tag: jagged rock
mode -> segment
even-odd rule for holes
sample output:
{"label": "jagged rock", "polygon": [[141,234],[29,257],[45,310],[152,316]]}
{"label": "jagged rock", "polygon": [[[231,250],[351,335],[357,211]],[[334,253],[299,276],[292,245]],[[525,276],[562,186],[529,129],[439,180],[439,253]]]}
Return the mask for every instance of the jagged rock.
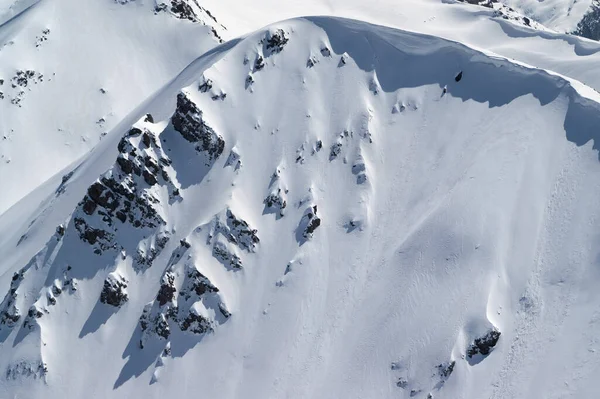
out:
{"label": "jagged rock", "polygon": [[250,227],[246,221],[235,216],[231,210],[227,209],[224,216],[221,214],[216,216],[209,235],[209,243],[219,235],[223,236],[227,241],[234,244],[248,252],[254,252],[256,247],[260,240],[257,234],[257,230]]}
{"label": "jagged rock", "polygon": [[12,328],[21,318],[21,313],[16,304],[18,289],[29,267],[25,267],[18,272],[14,273],[11,281],[9,290],[5,297],[0,305],[0,330],[5,324],[8,328]]}
{"label": "jagged rock", "polygon": [[319,227],[321,223],[321,219],[317,215],[317,205],[313,205],[306,210],[301,220],[300,224],[300,228],[302,232],[302,236],[305,240],[311,238],[315,230]]}
{"label": "jagged rock", "polygon": [[329,157],[330,161],[335,159],[341,152],[342,147],[342,143],[338,142],[337,142],[333,144],[330,149],[330,153]]}
{"label": "jagged rock", "polygon": [[115,272],[108,275],[104,282],[103,288],[100,297],[100,302],[116,307],[119,307],[128,301],[128,295],[126,290],[128,282],[125,277]]}
{"label": "jagged rock", "polygon": [[213,256],[227,267],[235,269],[242,269],[243,265],[240,257],[230,251],[227,247],[225,243],[218,241],[213,245],[213,250],[212,252]]}
{"label": "jagged rock", "polygon": [[205,79],[203,83],[200,86],[199,84],[198,90],[203,93],[205,93],[211,90],[213,86],[213,81],[210,79]]}
{"label": "jagged rock", "polygon": [[164,314],[160,313],[153,316],[151,315],[152,307],[152,302],[145,307],[139,322],[142,333],[142,337],[140,340],[140,348],[144,348],[144,344],[151,334],[165,340],[169,338],[171,331],[167,320]]}
{"label": "jagged rock", "polygon": [[264,59],[263,57],[259,55],[255,61],[254,68],[254,72],[256,72],[262,70],[265,66]]}
{"label": "jagged rock", "polygon": [[489,355],[494,348],[498,342],[501,334],[495,327],[481,337],[476,338],[467,350],[467,357],[471,358],[479,354],[485,356]]}
{"label": "jagged rock", "polygon": [[206,293],[214,293],[219,292],[218,288],[211,283],[210,280],[201,273],[194,266],[187,271],[184,282],[181,288],[180,294],[186,301],[190,299],[193,295],[200,297]]}
{"label": "jagged rock", "polygon": [[46,363],[39,361],[30,362],[26,361],[22,361],[11,365],[7,368],[6,375],[6,379],[11,380],[15,380],[21,378],[27,378],[40,379],[45,377],[48,373],[48,369]]}
{"label": "jagged rock", "polygon": [[455,361],[452,361],[440,364],[436,367],[441,378],[445,380],[445,379],[449,378],[453,371],[456,363]]}
{"label": "jagged rock", "polygon": [[62,224],[60,224],[56,229],[56,234],[60,237],[64,236],[65,232],[65,226]]}
{"label": "jagged rock", "polygon": [[[160,143],[153,132],[145,128],[132,127],[118,143],[119,155],[114,166],[89,187],[85,196],[80,203],[73,219],[73,226],[79,233],[81,240],[93,246],[95,254],[101,254],[108,249],[118,249],[119,243],[114,241],[117,224],[129,224],[137,229],[158,229],[167,223],[158,212],[160,201],[150,188],[157,185],[166,186],[170,198],[176,197],[178,191],[169,175],[170,160],[162,150]],[[153,248],[136,257],[136,268],[149,265],[166,243],[168,235],[158,230],[156,244]],[[153,118],[147,114],[144,118],[149,124]],[[140,231],[140,236],[152,234],[146,230],[146,234]],[[89,218],[96,215],[100,217]]]}
{"label": "jagged rock", "polygon": [[288,43],[289,39],[286,34],[281,28],[272,33],[270,32],[267,33],[266,42],[266,49],[273,53],[277,53],[281,52],[287,43]]}
{"label": "jagged rock", "polygon": [[[164,273],[161,285],[155,301],[146,305],[139,322],[142,333],[140,340],[140,348],[144,347],[145,343],[150,337],[155,336],[163,340],[168,340],[173,328],[197,334],[201,334],[213,331],[216,324],[224,322],[230,315],[225,304],[221,301],[218,288],[192,264],[185,264],[183,282],[176,280],[178,261],[181,257],[181,248],[177,248],[171,258],[169,270]],[[208,311],[209,307],[213,311]],[[175,295],[179,291],[179,295]]]}
{"label": "jagged rock", "polygon": [[231,314],[224,303],[220,301],[219,306],[219,310],[223,316],[227,319],[227,318],[231,317]]}
{"label": "jagged rock", "polygon": [[225,143],[222,137],[215,132],[202,118],[203,114],[201,110],[183,93],[179,93],[177,97],[177,108],[171,120],[175,129],[188,141],[196,144],[196,150],[205,153],[207,157],[206,162],[206,166],[211,166],[214,162],[223,152]]}
{"label": "jagged rock", "polygon": [[312,57],[311,57],[307,60],[307,64],[306,64],[308,68],[311,68],[315,66],[318,61],[314,56]]}
{"label": "jagged rock", "polygon": [[280,188],[278,188],[277,191],[272,192],[266,197],[264,201],[265,207],[265,212],[270,213],[276,213],[280,217],[284,217],[284,210],[287,206],[287,202],[285,198],[284,191]]}
{"label": "jagged rock", "polygon": [[346,65],[347,64],[347,60],[348,56],[345,52],[340,58],[338,65],[338,67],[342,67]]}
{"label": "jagged rock", "polygon": [[322,140],[317,140],[316,144],[315,145],[315,152],[319,152],[322,149],[323,145]]}
{"label": "jagged rock", "polygon": [[168,302],[172,302],[174,300],[175,296],[176,289],[174,284],[175,280],[175,275],[171,272],[166,272],[162,279],[162,282],[158,293],[156,299],[161,307]]}
{"label": "jagged rock", "polygon": [[322,47],[320,51],[321,53],[324,57],[329,57],[331,56],[331,52],[329,48],[327,47]]}
{"label": "jagged rock", "polygon": [[233,237],[233,242],[242,248],[250,252],[254,252],[255,246],[261,241],[257,235],[257,230],[250,228],[247,222],[242,219],[236,217],[229,208],[226,213],[228,233],[230,237]]}
{"label": "jagged rock", "polygon": [[170,233],[166,231],[157,234],[153,243],[149,247],[145,248],[138,248],[134,257],[137,266],[136,268],[137,270],[146,268],[151,266],[156,257],[161,253],[170,239]]}
{"label": "jagged rock", "polygon": [[239,154],[235,148],[232,148],[232,149],[225,164],[225,166],[233,166],[235,170],[239,170],[240,169],[242,165],[241,158]]}
{"label": "jagged rock", "polygon": [[34,327],[37,323],[37,319],[41,318],[44,314],[36,305],[32,305],[29,309],[27,315],[23,324],[23,328],[25,328],[30,330],[34,328]]}
{"label": "jagged rock", "polygon": [[210,319],[198,313],[195,307],[192,307],[186,317],[182,319],[179,324],[181,331],[187,331],[191,332],[195,334],[201,334],[213,331],[213,326]]}
{"label": "jagged rock", "polygon": [[593,1],[588,11],[581,20],[578,24],[574,34],[594,40],[600,40],[600,0],[593,0]]}

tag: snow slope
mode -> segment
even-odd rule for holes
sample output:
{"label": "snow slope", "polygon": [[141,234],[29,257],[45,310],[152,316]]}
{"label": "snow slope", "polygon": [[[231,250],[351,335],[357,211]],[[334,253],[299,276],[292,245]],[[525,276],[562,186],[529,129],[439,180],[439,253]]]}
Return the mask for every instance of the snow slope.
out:
{"label": "snow slope", "polygon": [[0,180],[5,190],[0,198],[0,213],[92,148],[100,138],[145,99],[159,89],[193,60],[219,42],[212,29],[220,36],[227,32],[205,12],[198,8],[192,9],[194,22],[168,10],[155,12],[155,1],[134,2],[107,0],[78,1],[74,0],[3,0],[0,4],[0,106]]}
{"label": "snow slope", "polygon": [[[272,0],[262,0],[259,7],[251,3],[240,3],[235,0],[205,0],[204,5],[219,15],[232,34],[242,35],[249,31],[258,29],[277,20],[308,15],[325,15],[345,17],[415,32],[433,35],[465,44],[476,49],[519,61],[543,69],[553,71],[580,81],[595,89],[600,90],[600,76],[597,72],[597,66],[600,62],[600,44],[572,35],[532,29],[520,23],[504,19],[496,14],[495,10],[484,7],[462,3],[452,0],[404,0],[400,2],[387,0],[361,1],[320,0],[286,1],[286,7],[278,7],[279,2]],[[541,6],[547,2],[540,2]]]}
{"label": "snow slope", "polygon": [[76,398],[194,396],[214,398],[446,397],[450,398],[597,397],[598,347],[597,239],[600,165],[596,145],[600,106],[585,86],[539,69],[519,65],[446,40],[346,19],[314,17],[278,23],[209,51],[117,125],[91,153],[63,177],[55,176],[0,217],[1,292],[7,292],[0,306],[0,370],[6,370],[0,385],[0,397]]}

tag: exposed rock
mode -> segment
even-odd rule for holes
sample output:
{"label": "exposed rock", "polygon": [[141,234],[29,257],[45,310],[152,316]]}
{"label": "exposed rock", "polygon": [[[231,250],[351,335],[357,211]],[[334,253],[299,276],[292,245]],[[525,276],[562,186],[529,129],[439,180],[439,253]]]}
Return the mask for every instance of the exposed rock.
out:
{"label": "exposed rock", "polygon": [[242,165],[241,158],[234,146],[231,151],[225,164],[225,166],[233,166],[235,170],[239,170],[240,169]]}
{"label": "exposed rock", "polygon": [[174,300],[175,296],[176,289],[174,284],[175,280],[175,275],[171,272],[166,272],[163,277],[161,285],[158,293],[156,299],[160,306],[164,306],[167,302],[171,302]]}
{"label": "exposed rock", "polygon": [[213,245],[213,250],[212,252],[213,256],[227,267],[234,269],[242,269],[243,265],[240,257],[230,251],[227,247],[225,243],[218,241]]}
{"label": "exposed rock", "polygon": [[272,192],[266,197],[264,201],[265,207],[265,213],[276,213],[280,217],[284,217],[284,210],[287,206],[287,202],[285,198],[285,191],[280,188],[276,189],[278,190]]}
{"label": "exposed rock", "polygon": [[467,350],[467,357],[471,358],[479,354],[485,356],[489,355],[494,348],[498,342],[501,334],[496,328],[493,328],[484,335],[475,339],[473,343],[471,344]]}
{"label": "exposed rock", "polygon": [[11,329],[21,319],[21,313],[16,304],[18,290],[29,267],[28,266],[14,273],[11,281],[9,290],[4,299],[0,305],[0,331],[4,325]]}
{"label": "exposed rock", "polygon": [[209,237],[209,239],[214,238],[218,235],[222,235],[227,241],[236,245],[240,248],[253,253],[260,240],[257,234],[257,230],[250,227],[247,222],[242,219],[235,216],[231,210],[227,209],[224,216],[222,215],[217,215]]}
{"label": "exposed rock", "polygon": [[321,223],[321,219],[317,215],[317,205],[313,205],[306,210],[301,220],[299,228],[302,234],[302,238],[306,240],[307,239],[311,238],[315,230],[319,227]]}
{"label": "exposed rock", "polygon": [[588,11],[581,20],[578,24],[574,34],[594,40],[600,40],[600,0],[593,0],[593,1]]}
{"label": "exposed rock", "polygon": [[213,81],[210,79],[205,79],[203,83],[199,85],[198,90],[203,93],[209,92],[212,89],[213,85]]}
{"label": "exposed rock", "polygon": [[[176,256],[175,252],[180,253],[181,249],[176,249],[171,257],[170,266],[163,276],[161,286],[157,295],[156,300],[146,305],[139,321],[142,334],[140,341],[140,348],[144,347],[147,340],[154,336],[162,340],[167,340],[174,328],[196,334],[212,332],[217,324],[224,322],[230,315],[220,297],[218,288],[192,264],[185,264],[183,283],[176,278],[177,268],[182,263],[178,263],[182,256]],[[178,291],[180,295],[175,295]]]}
{"label": "exposed rock", "polygon": [[263,56],[258,55],[255,61],[254,68],[254,73],[263,69],[265,65]]}
{"label": "exposed rock", "polygon": [[218,288],[211,283],[210,280],[201,273],[194,267],[190,267],[187,272],[184,281],[182,285],[180,294],[186,301],[195,295],[195,296],[200,297],[207,293],[214,293],[219,292]]}
{"label": "exposed rock", "polygon": [[449,361],[451,362],[446,362],[438,365],[436,367],[440,376],[443,380],[449,378],[453,371],[456,363],[455,361]]}
{"label": "exposed rock", "polygon": [[277,53],[281,52],[287,43],[288,43],[289,39],[286,34],[282,29],[279,29],[274,32],[268,32],[267,34],[265,46],[266,50],[269,50],[269,53]]}
{"label": "exposed rock", "polygon": [[203,112],[183,93],[179,93],[177,97],[177,108],[171,120],[175,129],[188,141],[196,144],[196,151],[206,153],[206,166],[211,166],[214,162],[223,152],[225,143],[222,137],[215,132],[203,119]]}
{"label": "exposed rock", "polygon": [[456,76],[455,79],[456,82],[458,82],[462,79],[463,73],[461,70]]}
{"label": "exposed rock", "polygon": [[121,306],[128,301],[128,295],[126,290],[128,282],[126,278],[118,273],[114,272],[108,275],[104,282],[103,288],[100,297],[100,302],[117,307]]}
{"label": "exposed rock", "polygon": [[329,157],[330,161],[333,160],[338,157],[338,156],[341,152],[342,147],[342,143],[341,142],[337,142],[333,144],[330,149],[330,153]]}
{"label": "exposed rock", "polygon": [[27,315],[23,324],[23,328],[31,330],[37,325],[37,319],[41,318],[44,314],[41,309],[39,309],[36,305],[32,305],[28,311]]}
{"label": "exposed rock", "polygon": [[22,361],[11,365],[7,368],[6,373],[6,379],[11,380],[16,380],[22,378],[42,379],[47,375],[48,369],[46,363],[39,361]]}
{"label": "exposed rock", "polygon": [[182,319],[179,324],[181,331],[189,331],[195,334],[201,334],[213,331],[213,326],[211,320],[204,316],[200,314],[196,311],[195,307],[192,307],[186,317]]}

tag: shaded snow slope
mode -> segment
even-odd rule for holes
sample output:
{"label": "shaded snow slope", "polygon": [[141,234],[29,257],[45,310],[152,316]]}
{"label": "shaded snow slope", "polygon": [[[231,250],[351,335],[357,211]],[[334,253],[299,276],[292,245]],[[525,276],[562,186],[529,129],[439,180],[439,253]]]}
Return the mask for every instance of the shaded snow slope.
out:
{"label": "shaded snow slope", "polygon": [[211,50],[122,121],[71,173],[53,178],[0,217],[1,291],[0,316],[0,394],[34,398],[203,396],[212,398],[595,397],[598,347],[597,239],[600,168],[596,139],[600,105],[577,92],[569,81],[541,70],[517,65],[445,40],[344,19],[317,17],[282,22]]}
{"label": "shaded snow slope", "polygon": [[113,127],[142,101],[156,91],[194,59],[216,44],[227,31],[192,0],[165,2],[169,4],[192,4],[188,7],[156,8],[154,1],[136,1],[92,0],[88,1],[28,0],[13,0],[0,2],[0,177],[4,190],[0,200],[0,213],[89,150]]}

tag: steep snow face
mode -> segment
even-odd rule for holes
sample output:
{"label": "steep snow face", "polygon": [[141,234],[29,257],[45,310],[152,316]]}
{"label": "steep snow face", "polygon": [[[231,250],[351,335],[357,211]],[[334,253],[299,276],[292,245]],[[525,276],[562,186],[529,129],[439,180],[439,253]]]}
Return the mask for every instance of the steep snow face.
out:
{"label": "steep snow face", "polygon": [[218,43],[226,32],[207,10],[200,7],[195,0],[175,0],[157,4],[153,1],[77,0],[58,1],[54,0],[4,0],[0,6],[0,177],[4,190],[0,200],[0,213],[89,150],[113,127],[142,101],[160,88],[195,58]]}
{"label": "steep snow face", "polygon": [[0,388],[4,396],[33,398],[203,396],[216,398],[399,397],[596,397],[598,316],[597,263],[598,202],[600,174],[596,145],[600,105],[580,95],[566,80],[536,69],[519,66],[444,40],[347,20],[313,18],[280,23],[215,49],[188,66],[181,75],[111,132],[89,156],[63,178],[42,187],[0,217],[1,284],[0,325]]}

